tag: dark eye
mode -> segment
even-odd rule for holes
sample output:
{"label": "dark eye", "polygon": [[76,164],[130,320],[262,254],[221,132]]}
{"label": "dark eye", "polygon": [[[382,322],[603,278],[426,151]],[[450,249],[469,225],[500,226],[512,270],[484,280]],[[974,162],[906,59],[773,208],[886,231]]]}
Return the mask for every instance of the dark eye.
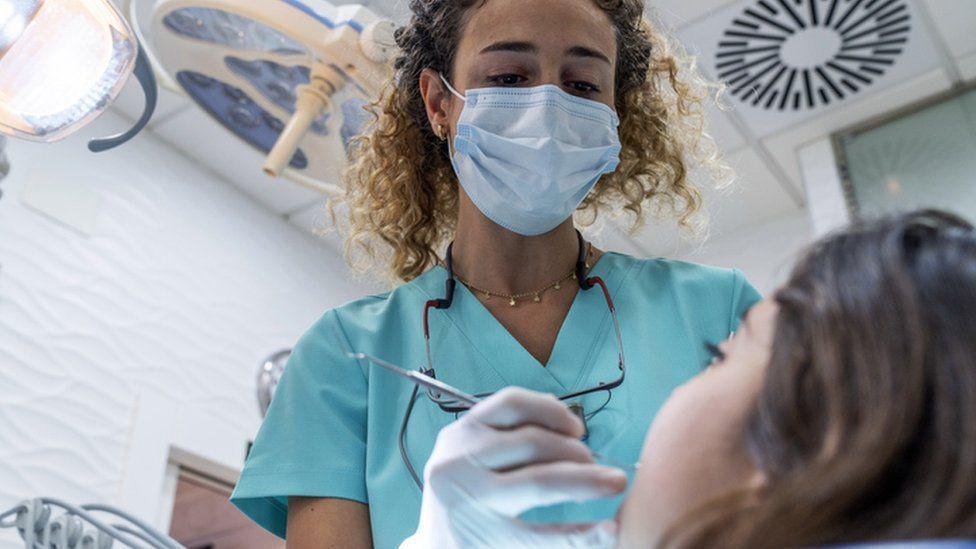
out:
{"label": "dark eye", "polygon": [[582,81],[573,81],[566,84],[574,91],[583,94],[593,93],[597,93],[600,91],[598,87],[588,82]]}
{"label": "dark eye", "polygon": [[487,80],[492,83],[501,86],[515,86],[523,82],[525,78],[517,74],[500,74],[502,75],[490,76]]}
{"label": "dark eye", "polygon": [[707,352],[711,355],[712,359],[708,365],[719,363],[725,360],[726,356],[724,352],[719,348],[719,346],[709,342],[706,342],[704,345]]}

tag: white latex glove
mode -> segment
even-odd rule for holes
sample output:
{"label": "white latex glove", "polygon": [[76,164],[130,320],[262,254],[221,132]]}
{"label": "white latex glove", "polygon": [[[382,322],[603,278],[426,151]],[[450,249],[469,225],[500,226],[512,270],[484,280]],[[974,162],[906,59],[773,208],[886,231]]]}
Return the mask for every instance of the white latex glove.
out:
{"label": "white latex glove", "polygon": [[582,423],[565,405],[553,396],[517,388],[507,388],[473,407],[465,416],[441,430],[431,456],[424,469],[425,484],[420,519],[416,533],[401,544],[400,549],[454,549],[478,547],[519,548],[612,547],[617,539],[614,521],[585,524],[545,524],[525,522],[516,517],[530,508],[572,501],[582,501],[615,495],[623,491],[627,482],[626,474],[618,469],[595,464],[590,451],[579,439],[584,431]]}

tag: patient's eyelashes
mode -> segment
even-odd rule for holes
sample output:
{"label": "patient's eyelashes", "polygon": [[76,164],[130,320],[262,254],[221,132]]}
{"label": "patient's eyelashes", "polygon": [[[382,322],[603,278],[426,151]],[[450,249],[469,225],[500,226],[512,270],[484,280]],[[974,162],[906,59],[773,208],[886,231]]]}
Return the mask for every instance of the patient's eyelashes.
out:
{"label": "patient's eyelashes", "polygon": [[712,359],[706,367],[720,362],[724,361],[726,357],[725,353],[720,349],[718,345],[708,342],[707,341],[704,345],[707,352],[711,355]]}

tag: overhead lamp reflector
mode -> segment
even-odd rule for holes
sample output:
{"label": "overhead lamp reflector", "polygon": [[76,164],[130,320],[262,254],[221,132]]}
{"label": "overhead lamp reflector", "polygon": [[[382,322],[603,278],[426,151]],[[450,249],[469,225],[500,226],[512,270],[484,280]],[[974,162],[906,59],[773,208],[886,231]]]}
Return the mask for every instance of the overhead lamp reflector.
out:
{"label": "overhead lamp reflector", "polygon": [[370,115],[362,107],[376,96],[392,72],[391,62],[396,50],[393,25],[361,5],[349,4],[338,6],[327,0],[156,0],[151,10],[133,20],[163,72],[205,112],[231,134],[267,156],[260,168],[271,176],[283,175],[302,185],[321,191],[336,191],[350,138],[361,132]]}
{"label": "overhead lamp reflector", "polygon": [[[20,0],[0,2],[0,132],[20,138],[46,142],[58,140],[76,131],[100,114],[115,99],[138,62],[139,46],[128,24],[107,0]],[[116,138],[94,141],[90,146],[93,150],[103,150],[120,143],[142,128],[138,127]],[[151,93],[147,88],[148,115],[155,103],[155,89],[153,81]]]}

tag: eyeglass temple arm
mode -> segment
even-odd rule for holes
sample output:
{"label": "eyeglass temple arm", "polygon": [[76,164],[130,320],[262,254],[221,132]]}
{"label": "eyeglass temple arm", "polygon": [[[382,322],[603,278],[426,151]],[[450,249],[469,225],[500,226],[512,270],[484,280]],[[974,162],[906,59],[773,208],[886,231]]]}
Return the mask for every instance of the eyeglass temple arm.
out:
{"label": "eyeglass temple arm", "polygon": [[620,376],[615,380],[606,384],[601,383],[599,386],[562,396],[561,399],[571,399],[601,390],[615,389],[623,384],[626,374],[621,335],[614,302],[611,297],[608,288],[602,278],[598,276],[587,278],[586,282],[591,286],[600,286],[608,305],[613,323],[618,352],[618,367],[620,371]]}
{"label": "eyeglass temple arm", "polygon": [[576,230],[579,248],[578,257],[575,268],[575,276],[582,290],[589,290],[593,285],[593,279],[586,279],[586,270],[585,243],[583,237],[580,231]]}
{"label": "eyeglass temple arm", "polygon": [[132,128],[120,134],[103,138],[89,140],[88,147],[91,152],[102,152],[116,147],[130,140],[142,130],[148,123],[156,107],[158,96],[157,82],[148,58],[141,45],[137,45],[138,50],[135,67],[133,71],[142,88],[146,102],[143,113]]}
{"label": "eyeglass temple arm", "polygon": [[587,283],[591,285],[598,285],[602,290],[610,311],[617,343],[618,353],[618,366],[623,372],[625,363],[624,359],[621,333],[614,303],[605,282],[598,276],[588,278]]}

